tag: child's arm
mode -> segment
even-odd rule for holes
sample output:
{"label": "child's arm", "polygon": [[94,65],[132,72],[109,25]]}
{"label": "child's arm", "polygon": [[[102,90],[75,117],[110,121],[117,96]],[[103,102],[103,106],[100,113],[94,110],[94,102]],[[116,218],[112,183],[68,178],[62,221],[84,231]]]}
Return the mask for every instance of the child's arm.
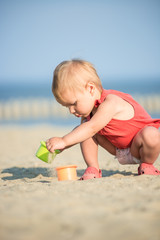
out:
{"label": "child's arm", "polygon": [[111,119],[115,117],[117,113],[121,112],[121,107],[119,103],[118,104],[118,99],[112,95],[108,95],[104,102],[99,106],[96,112],[90,120],[91,121],[85,122],[79,126],[63,137],[62,138],[56,137],[47,140],[47,146],[48,150],[52,152],[56,149],[60,149],[62,150],[69,147],[74,145],[94,136],[97,132],[103,128],[109,123]]}

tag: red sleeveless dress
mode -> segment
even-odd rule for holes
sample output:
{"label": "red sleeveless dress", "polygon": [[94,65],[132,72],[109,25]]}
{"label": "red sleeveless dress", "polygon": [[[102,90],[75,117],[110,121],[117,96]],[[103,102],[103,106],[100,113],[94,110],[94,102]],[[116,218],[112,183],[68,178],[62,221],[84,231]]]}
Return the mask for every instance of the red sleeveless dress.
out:
{"label": "red sleeveless dress", "polygon": [[[114,146],[120,149],[122,149],[130,147],[133,139],[138,132],[143,128],[146,126],[152,126],[158,129],[160,126],[160,119],[152,119],[150,115],[146,112],[140,104],[139,104],[128,94],[114,90],[104,90],[103,88],[102,94],[100,99],[95,101],[95,107],[98,107],[105,99],[109,94],[113,94],[120,97],[126,101],[133,106],[134,110],[134,117],[128,120],[121,120],[113,119],[102,129],[97,133],[104,136],[114,145]],[[86,120],[90,120],[90,116],[88,116]]]}

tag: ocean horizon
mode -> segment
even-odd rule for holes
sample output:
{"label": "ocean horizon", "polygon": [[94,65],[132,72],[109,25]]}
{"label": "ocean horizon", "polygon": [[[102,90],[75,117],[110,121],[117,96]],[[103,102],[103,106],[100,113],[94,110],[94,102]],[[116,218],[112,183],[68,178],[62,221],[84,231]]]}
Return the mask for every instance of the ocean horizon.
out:
{"label": "ocean horizon", "polygon": [[[52,98],[53,96],[51,89],[51,81],[49,80],[43,81],[41,80],[40,82],[36,81],[25,81],[15,82],[11,81],[9,82],[0,80],[0,101],[7,101],[8,99],[29,98]],[[160,94],[160,78],[153,78],[145,80],[140,78],[141,79],[131,79],[125,80],[117,79],[112,79],[108,80],[102,79],[102,84],[104,89],[112,89],[120,91],[134,95],[138,94],[147,95]]]}
{"label": "ocean horizon", "polygon": [[[51,90],[51,81],[45,80],[47,81],[35,82],[31,82],[27,81],[23,82],[0,82],[0,101],[1,107],[8,102],[17,101],[21,102],[25,101],[29,101],[31,99],[38,101],[47,99],[47,101],[51,102],[55,100]],[[148,96],[160,96],[160,79],[151,79],[146,81],[140,79],[136,79],[135,81],[131,80],[126,81],[118,80],[114,80],[107,82],[103,79],[102,82],[103,88],[108,89],[112,89],[120,91],[131,94],[133,96],[141,96],[139,97]],[[66,118],[61,116],[57,117],[58,116],[50,116],[45,118],[35,118],[11,119],[13,118],[5,119],[0,119],[0,124],[19,124],[23,125],[40,124],[63,125],[76,125],[80,123],[80,119],[78,119],[73,116],[67,116]],[[154,118],[160,118],[160,112],[152,112],[151,116]]]}

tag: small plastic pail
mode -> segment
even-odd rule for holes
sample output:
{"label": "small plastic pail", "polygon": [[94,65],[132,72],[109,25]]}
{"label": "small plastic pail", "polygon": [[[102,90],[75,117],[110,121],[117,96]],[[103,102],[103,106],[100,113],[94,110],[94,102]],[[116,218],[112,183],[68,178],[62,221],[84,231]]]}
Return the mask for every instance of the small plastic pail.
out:
{"label": "small plastic pail", "polygon": [[47,148],[46,147],[46,143],[43,141],[41,141],[41,144],[39,148],[36,153],[36,156],[43,161],[47,163],[52,163],[52,162],[58,153],[60,153],[60,152],[59,150],[55,150],[53,153],[49,152]]}
{"label": "small plastic pail", "polygon": [[77,166],[75,165],[67,165],[69,166],[64,166],[58,167],[56,168],[58,180],[60,181],[71,180],[77,180],[77,174],[76,170]]}

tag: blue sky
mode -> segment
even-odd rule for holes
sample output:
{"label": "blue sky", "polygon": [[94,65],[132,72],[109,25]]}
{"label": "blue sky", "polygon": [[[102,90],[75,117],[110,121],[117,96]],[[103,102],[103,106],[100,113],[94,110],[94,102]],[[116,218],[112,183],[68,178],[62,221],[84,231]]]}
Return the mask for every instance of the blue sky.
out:
{"label": "blue sky", "polygon": [[105,79],[121,79],[134,78],[143,79],[160,78],[160,0],[154,0],[85,0],[43,0],[29,0],[25,1],[21,0],[0,0],[0,82],[7,81],[42,81],[51,78],[54,69],[58,63],[64,60],[74,58],[80,58],[85,59],[93,63],[101,77]]}

